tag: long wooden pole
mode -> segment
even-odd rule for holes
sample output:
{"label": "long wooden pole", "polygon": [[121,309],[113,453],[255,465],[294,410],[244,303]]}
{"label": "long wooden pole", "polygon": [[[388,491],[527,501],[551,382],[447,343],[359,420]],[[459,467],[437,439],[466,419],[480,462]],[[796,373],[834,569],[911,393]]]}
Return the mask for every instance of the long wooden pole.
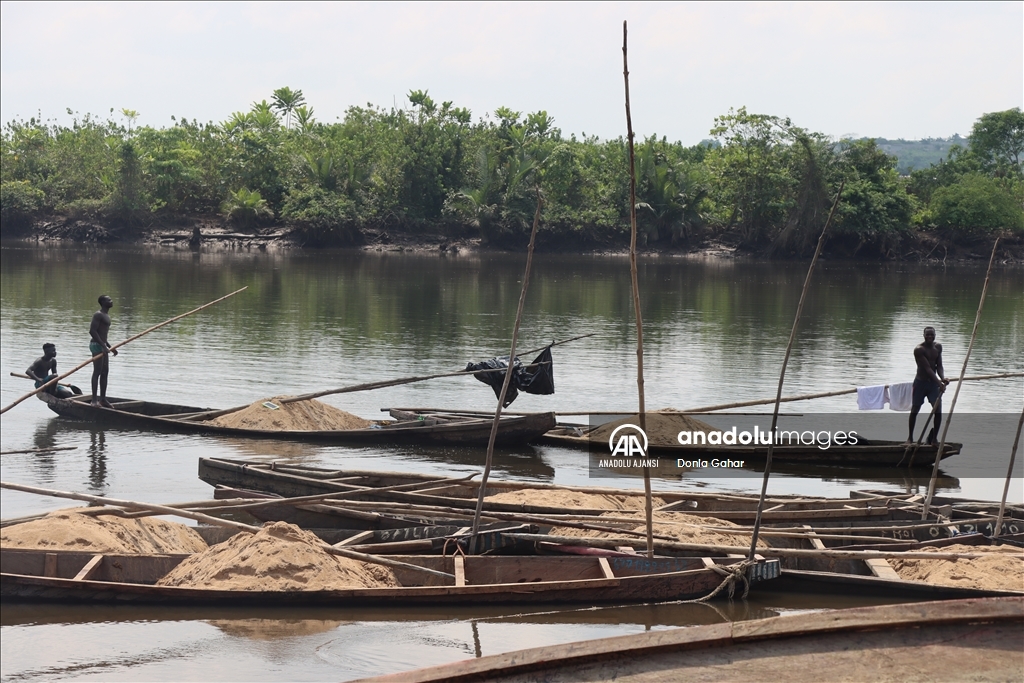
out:
{"label": "long wooden pole", "polygon": [[513,374],[517,342],[528,289],[536,238],[542,209],[542,200],[539,183],[536,188],[536,209],[527,251],[527,258],[512,336],[507,369],[497,402],[487,446],[484,469],[480,485],[473,519],[470,552],[476,553],[477,540],[487,483],[493,463],[493,454],[503,405]]}
{"label": "long wooden pole", "polygon": [[[639,408],[638,413],[640,429],[646,434],[645,399],[643,365],[643,330],[638,281],[636,253],[637,232],[636,209],[635,143],[631,119],[627,43],[628,33],[626,20],[623,24],[623,68],[629,161],[630,240],[630,265],[632,297],[637,333],[637,383]],[[648,557],[653,559],[653,520],[650,469],[646,464],[643,469],[645,494],[645,509],[648,545],[647,549]]]}
{"label": "long wooden pole", "polygon": [[998,536],[1001,532],[1001,527],[1006,505],[1006,501],[1015,463],[1015,457],[1017,452],[1021,434],[1024,426],[1024,411],[1023,409],[1018,424],[1009,462],[1008,468],[995,528],[992,536]]}
{"label": "long wooden pole", "polygon": [[[774,435],[776,431],[785,375],[809,287],[814,269],[825,241],[825,237],[839,203],[845,182],[839,188],[825,224],[819,237],[814,254],[806,275],[787,346],[779,378],[776,397],[771,426],[769,434]],[[753,562],[757,550],[756,546],[758,538],[771,468],[775,441],[774,437],[769,440],[761,491],[756,513],[751,542],[747,559]]]}
{"label": "long wooden pole", "polygon": [[[147,334],[176,321],[216,304],[245,290],[246,286],[206,304],[153,326],[129,338],[110,347],[110,351],[115,350]],[[25,400],[43,391],[52,385],[67,377],[93,362],[104,356],[107,352],[97,354],[71,370],[49,381],[0,410],[0,414],[4,413]]]}
{"label": "long wooden pole", "polygon": [[[162,505],[108,498],[86,494],[48,489],[0,481],[0,488],[60,498],[86,501],[106,505],[114,505],[119,507],[153,511],[161,514],[181,517],[246,532],[257,533],[261,528],[200,513]],[[325,543],[322,548],[328,553],[370,563],[392,566],[453,579],[453,575],[419,566],[335,547]]]}
{"label": "long wooden pole", "polygon": [[[991,553],[965,553],[881,550],[850,550],[832,549],[820,550],[770,547],[759,547],[757,553],[766,557],[795,557],[851,559],[863,560],[868,559],[906,559],[943,560],[976,559],[991,556]],[[631,545],[634,541],[628,538],[562,537],[539,534],[507,533],[507,537],[515,539],[536,542],[548,542],[557,544],[609,548]],[[738,554],[745,551],[746,547],[661,541],[657,543],[658,550],[692,551],[727,554]],[[1000,554],[1004,556],[1024,559],[1024,552]]]}
{"label": "long wooden pole", "polygon": [[[753,400],[686,409],[666,408],[651,412],[692,414],[697,413],[706,413],[736,408],[773,404],[777,398],[766,398]],[[782,403],[853,394],[858,390],[853,388],[833,391],[782,397]],[[558,415],[630,415],[630,410],[605,410],[601,411],[587,410],[574,411],[570,410],[558,410]],[[962,381],[973,381],[1024,377],[1024,372],[1007,372],[994,374],[964,377]],[[445,412],[457,414],[473,414],[477,413],[491,415],[480,411],[459,409],[445,410]],[[415,412],[424,410],[428,408],[401,407],[395,409]],[[530,413],[517,413],[505,411],[504,415],[522,415]],[[955,378],[951,382],[961,381]],[[761,413],[748,413],[752,415]]]}
{"label": "long wooden pole", "polygon": [[[856,393],[857,388],[807,394],[778,398],[768,398],[693,408],[689,409],[670,411],[686,413],[709,412],[728,409],[771,404],[777,401],[784,402],[790,402],[852,394]],[[953,381],[974,381],[1018,377],[1024,377],[1024,372],[1010,372],[968,377]],[[621,415],[621,411],[613,413]],[[573,413],[560,413],[564,415]]]}
{"label": "long wooden pole", "polygon": [[962,383],[962,379],[965,375],[967,367],[979,326],[988,286],[999,240],[998,236],[993,245],[992,251],[986,274],[969,345],[965,355],[960,375],[961,380],[957,385],[945,422],[936,455],[926,497],[922,511],[922,519],[925,519],[928,513],[935,488],[939,467],[949,428]]}
{"label": "long wooden pole", "polygon": [[[502,368],[493,370],[457,371],[401,378],[360,384],[308,393],[282,399],[280,402],[285,404],[314,399],[329,395],[378,389],[440,378],[460,376],[502,371]],[[190,416],[190,419],[217,417],[247,408],[249,404],[231,408],[209,411]],[[553,346],[557,346],[595,335],[597,333],[590,333],[554,342],[548,345],[520,353],[528,354],[534,353]]]}

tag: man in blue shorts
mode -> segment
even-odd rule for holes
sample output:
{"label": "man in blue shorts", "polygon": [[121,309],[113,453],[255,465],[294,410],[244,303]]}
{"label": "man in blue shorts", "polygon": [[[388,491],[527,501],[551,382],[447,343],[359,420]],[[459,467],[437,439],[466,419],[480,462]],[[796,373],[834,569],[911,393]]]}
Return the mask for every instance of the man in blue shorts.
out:
{"label": "man in blue shorts", "polygon": [[926,398],[934,408],[935,416],[934,424],[928,435],[928,444],[938,446],[937,436],[941,421],[941,395],[950,381],[944,377],[941,344],[935,342],[935,329],[929,326],[924,328],[924,341],[913,349],[917,370],[913,384],[912,397],[912,406],[909,419],[909,434],[907,444],[913,443],[916,418]]}
{"label": "man in blue shorts", "polygon": [[[89,346],[92,356],[103,355],[93,361],[92,390],[92,396],[91,405],[99,407],[114,408],[106,399],[106,395],[109,367],[109,354],[118,355],[117,349],[111,349],[107,338],[111,323],[109,312],[113,305],[112,299],[106,295],[101,295],[98,299],[101,309],[93,314],[90,329],[91,340]],[[97,385],[99,385],[99,395],[97,395]]]}

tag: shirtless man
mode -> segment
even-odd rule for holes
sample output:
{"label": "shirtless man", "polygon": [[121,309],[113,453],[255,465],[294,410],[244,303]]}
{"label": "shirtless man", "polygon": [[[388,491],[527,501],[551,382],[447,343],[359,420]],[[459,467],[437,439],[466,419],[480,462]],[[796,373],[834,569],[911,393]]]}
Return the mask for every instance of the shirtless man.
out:
{"label": "shirtless man", "polygon": [[[912,405],[909,420],[909,435],[907,443],[913,443],[916,418],[926,398],[933,407],[941,401],[941,395],[950,381],[944,377],[942,358],[942,346],[934,341],[936,337],[934,327],[924,327],[924,341],[913,349],[917,370],[913,384]],[[938,445],[936,439],[941,422],[941,405],[935,408],[934,425],[929,433],[928,440],[929,445]]]}
{"label": "shirtless man", "polygon": [[[111,323],[109,312],[113,305],[112,299],[106,295],[102,295],[98,299],[101,309],[94,313],[90,326],[90,351],[93,356],[104,354],[93,362],[92,389],[92,396],[91,405],[99,407],[114,408],[106,399],[106,395],[109,367],[109,353],[118,354],[117,349],[111,349],[107,337]],[[99,397],[97,398],[97,385],[99,385]]]}
{"label": "shirtless man", "polygon": [[[55,377],[57,375],[56,360],[56,349],[54,344],[50,343],[43,344],[44,355],[34,361],[30,367],[26,370],[26,374],[35,381],[35,387],[38,388]],[[55,394],[57,385],[53,384],[44,391],[51,394]]]}

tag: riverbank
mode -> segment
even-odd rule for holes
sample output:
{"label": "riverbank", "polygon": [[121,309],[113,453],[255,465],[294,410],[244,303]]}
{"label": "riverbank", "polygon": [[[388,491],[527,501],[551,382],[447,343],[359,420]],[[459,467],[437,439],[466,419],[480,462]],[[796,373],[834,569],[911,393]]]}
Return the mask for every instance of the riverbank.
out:
{"label": "riverbank", "polygon": [[[239,230],[220,217],[214,215],[163,221],[149,226],[132,228],[118,227],[96,220],[51,216],[35,221],[28,230],[10,237],[42,245],[53,243],[91,244],[134,243],[177,249],[228,250],[274,250],[317,249],[307,245],[301,232],[282,224],[248,231]],[[831,236],[822,252],[825,258],[871,262],[919,262],[939,264],[988,260],[995,236],[953,239],[925,231],[914,231],[889,244],[862,243],[842,234]],[[445,232],[414,231],[392,228],[365,228],[357,231],[359,238],[345,248],[373,252],[435,254],[453,256],[475,253],[502,253],[524,251],[525,245],[512,242],[488,243],[469,233],[455,229]],[[799,255],[769,255],[767,250],[757,250],[742,246],[738,235],[705,231],[688,240],[671,243],[640,244],[639,251],[649,255],[720,259],[738,259],[758,261],[801,259]],[[589,255],[628,254],[628,236],[599,243],[544,232],[543,225],[538,235],[537,252]],[[1024,265],[1024,233],[1002,235],[996,262],[1002,265]]]}

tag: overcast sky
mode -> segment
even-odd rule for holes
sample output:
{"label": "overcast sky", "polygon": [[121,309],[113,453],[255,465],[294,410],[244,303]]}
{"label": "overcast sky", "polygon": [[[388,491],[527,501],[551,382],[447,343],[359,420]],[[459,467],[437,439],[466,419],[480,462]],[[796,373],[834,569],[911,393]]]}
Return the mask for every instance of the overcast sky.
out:
{"label": "overcast sky", "polygon": [[565,3],[169,3],[2,3],[0,22],[0,119],[38,115],[68,123],[66,108],[103,115],[126,107],[140,111],[140,123],[166,127],[174,116],[220,121],[285,85],[302,90],[320,121],[335,121],[351,105],[407,106],[406,93],[425,88],[436,101],[450,100],[480,117],[503,105],[521,112],[546,110],[564,132],[614,138],[624,133],[621,21],[629,20],[632,117],[639,135],[659,134],[691,145],[707,137],[715,117],[733,108],[790,117],[796,125],[836,137],[848,135],[911,139],[967,134],[979,115],[1024,104],[1024,3]]}

